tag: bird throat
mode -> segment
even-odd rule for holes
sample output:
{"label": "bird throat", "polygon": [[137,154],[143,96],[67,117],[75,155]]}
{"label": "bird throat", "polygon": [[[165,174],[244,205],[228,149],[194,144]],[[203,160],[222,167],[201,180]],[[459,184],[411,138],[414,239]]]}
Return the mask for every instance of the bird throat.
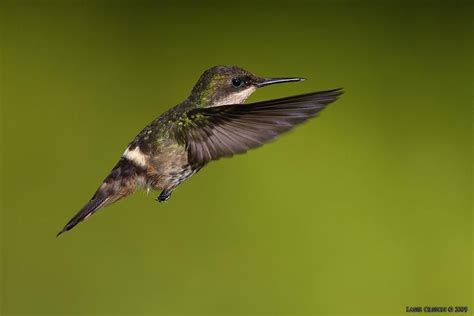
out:
{"label": "bird throat", "polygon": [[219,98],[208,103],[208,106],[212,107],[225,105],[230,104],[239,104],[244,103],[249,96],[256,90],[256,88],[252,86],[244,90],[226,95],[224,95]]}

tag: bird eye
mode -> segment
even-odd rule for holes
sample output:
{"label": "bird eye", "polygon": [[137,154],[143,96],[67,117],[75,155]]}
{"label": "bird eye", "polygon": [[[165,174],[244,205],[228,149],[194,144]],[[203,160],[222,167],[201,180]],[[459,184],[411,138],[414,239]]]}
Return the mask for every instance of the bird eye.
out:
{"label": "bird eye", "polygon": [[242,86],[243,82],[240,78],[233,78],[232,80],[232,84],[234,87],[238,87]]}

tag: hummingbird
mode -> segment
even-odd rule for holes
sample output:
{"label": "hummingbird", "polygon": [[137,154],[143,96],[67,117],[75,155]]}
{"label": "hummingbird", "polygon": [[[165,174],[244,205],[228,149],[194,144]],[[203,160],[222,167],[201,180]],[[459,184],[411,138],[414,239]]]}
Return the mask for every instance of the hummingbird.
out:
{"label": "hummingbird", "polygon": [[268,142],[297,125],[315,116],[329,104],[335,101],[343,92],[341,88],[298,95],[248,104],[244,104],[245,100],[259,88],[275,84],[303,81],[305,78],[295,77],[263,78],[253,74],[237,66],[220,66],[209,68],[201,75],[187,99],[162,114],[145,127],[128,145],[119,160],[88,202],[64,227],[57,236],[69,230],[101,209],[131,194],[139,188],[150,189],[161,191],[157,199],[159,203],[169,199],[173,191],[184,181],[192,176],[211,161],[239,154]]}

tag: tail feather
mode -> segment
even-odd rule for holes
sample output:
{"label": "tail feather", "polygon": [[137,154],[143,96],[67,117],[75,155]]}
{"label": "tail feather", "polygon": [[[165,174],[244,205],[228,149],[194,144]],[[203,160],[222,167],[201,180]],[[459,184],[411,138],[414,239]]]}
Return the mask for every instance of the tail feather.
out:
{"label": "tail feather", "polygon": [[111,197],[96,197],[92,199],[73,217],[64,227],[57,235],[58,236],[67,231],[71,229],[79,223],[92,215],[99,209],[104,206]]}
{"label": "tail feather", "polygon": [[144,172],[143,168],[138,167],[132,162],[124,158],[122,158],[112,170],[89,202],[71,219],[57,235],[58,236],[65,232],[70,230],[78,224],[92,215],[101,208],[111,204],[120,199],[134,192],[137,186],[138,179],[143,176]]}

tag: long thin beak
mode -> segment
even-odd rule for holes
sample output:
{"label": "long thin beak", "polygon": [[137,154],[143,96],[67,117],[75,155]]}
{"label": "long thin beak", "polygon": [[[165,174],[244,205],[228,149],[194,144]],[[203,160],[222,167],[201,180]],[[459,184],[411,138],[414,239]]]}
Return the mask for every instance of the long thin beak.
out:
{"label": "long thin beak", "polygon": [[284,83],[291,82],[304,81],[305,79],[306,78],[294,77],[288,77],[286,78],[265,78],[264,81],[257,84],[257,87],[261,87],[274,84]]}

